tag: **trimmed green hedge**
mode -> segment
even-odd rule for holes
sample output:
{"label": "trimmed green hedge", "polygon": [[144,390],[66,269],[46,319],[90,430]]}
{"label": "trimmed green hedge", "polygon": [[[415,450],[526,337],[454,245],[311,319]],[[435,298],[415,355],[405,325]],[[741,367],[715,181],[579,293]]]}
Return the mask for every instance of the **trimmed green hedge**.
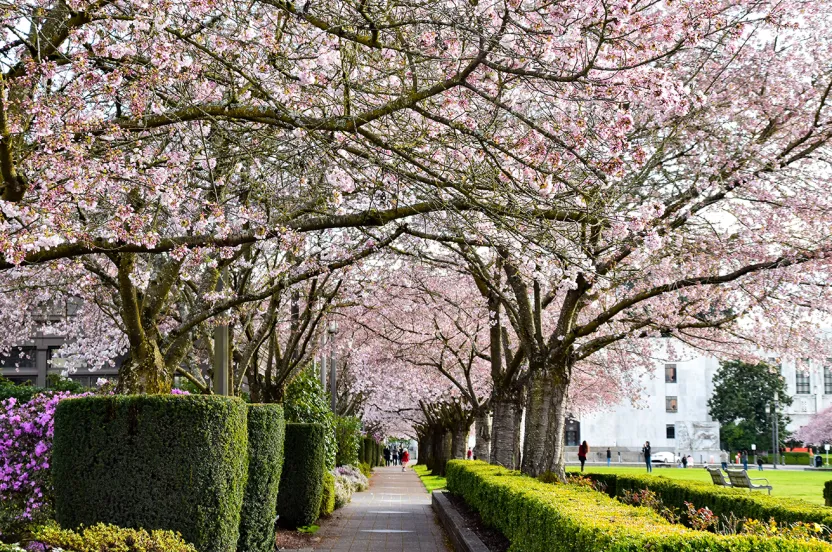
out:
{"label": "trimmed green hedge", "polygon": [[247,478],[247,412],[245,403],[239,399],[213,396],[150,395],[146,396],[103,396],[68,399],[57,404],[54,423],[53,473],[56,518],[62,527],[71,529],[105,523],[127,528],[175,530],[202,552],[233,552],[236,548],[239,534],[240,514]]}
{"label": "trimmed green hedge", "polygon": [[752,492],[746,490],[721,487],[706,482],[671,479],[660,476],[629,474],[589,473],[585,475],[596,481],[604,482],[607,492],[612,496],[622,496],[627,492],[649,489],[657,494],[667,506],[685,509],[685,502],[690,502],[697,508],[707,507],[717,515],[724,516],[732,513],[736,516],[766,521],[772,518],[779,523],[814,522],[832,526],[832,510],[797,499],[774,497],[758,491]]}
{"label": "trimmed green hedge", "polygon": [[283,467],[284,455],[285,424],[282,406],[272,404],[250,404],[248,408],[248,454],[249,458],[248,479],[241,513],[240,534],[237,548],[239,552],[273,552],[275,545],[275,523],[278,491]]}
{"label": "trimmed green hedge", "polygon": [[[779,463],[787,465],[799,465],[810,466],[812,461],[813,455],[811,455],[807,452],[787,452],[779,454],[778,459]],[[762,456],[764,463],[772,463],[773,459],[773,455],[770,454]]]}
{"label": "trimmed green hedge", "polygon": [[319,424],[287,424],[286,429],[284,466],[279,488],[277,512],[279,516],[278,522],[283,526],[293,528],[312,524],[319,516],[323,490],[325,454],[324,434],[325,428]]}
{"label": "trimmed green hedge", "polygon": [[501,531],[511,542],[511,550],[527,552],[631,552],[647,550],[654,552],[827,552],[832,551],[832,545],[821,542],[808,542],[746,535],[726,536],[690,529],[670,523],[648,508],[628,506],[588,487],[547,484],[506,469],[479,461],[455,460],[447,462],[447,481],[449,491],[462,497],[481,517],[483,522]]}
{"label": "trimmed green hedge", "polygon": [[326,517],[332,514],[335,508],[335,476],[330,472],[324,472],[323,477],[323,489],[321,503],[319,513],[320,517]]}
{"label": "trimmed green hedge", "polygon": [[338,466],[353,465],[359,463],[359,453],[361,446],[361,421],[355,417],[343,417],[339,416],[335,418],[335,432],[337,445],[336,464]]}

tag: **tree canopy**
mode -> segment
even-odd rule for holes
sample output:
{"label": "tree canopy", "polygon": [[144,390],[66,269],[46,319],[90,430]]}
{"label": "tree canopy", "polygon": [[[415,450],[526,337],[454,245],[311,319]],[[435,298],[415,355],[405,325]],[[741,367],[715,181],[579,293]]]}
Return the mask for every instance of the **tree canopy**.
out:
{"label": "tree canopy", "polygon": [[727,450],[751,450],[751,445],[756,444],[758,450],[768,450],[771,446],[773,438],[773,419],[768,409],[772,407],[776,395],[781,408],[778,412],[778,428],[781,444],[789,436],[786,427],[790,422],[790,418],[784,414],[782,408],[791,405],[792,399],[788,392],[786,383],[780,372],[779,367],[764,363],[755,364],[738,361],[724,361],[713,378],[714,389],[712,397],[708,401],[709,414],[722,424],[721,431],[721,444]]}

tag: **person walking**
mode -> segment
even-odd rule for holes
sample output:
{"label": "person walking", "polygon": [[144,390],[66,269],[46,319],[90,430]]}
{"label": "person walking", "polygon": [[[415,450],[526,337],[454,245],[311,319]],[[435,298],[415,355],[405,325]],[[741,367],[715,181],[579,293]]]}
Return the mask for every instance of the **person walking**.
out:
{"label": "person walking", "polygon": [[608,447],[606,451],[607,466],[610,467],[611,463],[611,451],[609,447]]}
{"label": "person walking", "polygon": [[728,466],[729,455],[727,451],[723,450],[721,450],[720,455],[721,466],[723,470],[727,470]]}
{"label": "person walking", "polygon": [[385,461],[385,465],[390,467],[391,453],[389,446],[385,446],[383,450],[383,454]]}
{"label": "person walking", "polygon": [[758,455],[757,458],[758,471],[763,471],[763,460],[762,456]]}
{"label": "person walking", "polygon": [[404,472],[406,468],[409,461],[409,453],[407,449],[404,449],[401,454],[400,456],[402,465],[402,472]]}
{"label": "person walking", "polygon": [[469,448],[467,451],[467,459],[470,460],[472,459],[473,454],[472,449]]}
{"label": "person walking", "polygon": [[652,472],[651,446],[649,441],[646,441],[643,447],[642,451],[645,460],[648,474]]}
{"label": "person walking", "polygon": [[748,454],[747,450],[743,450],[742,452],[741,459],[743,466],[743,468],[746,472],[748,469]]}
{"label": "person walking", "polygon": [[687,468],[688,461],[687,457],[683,455],[681,460],[683,469],[686,468]]}
{"label": "person walking", "polygon": [[586,440],[584,440],[579,447],[578,452],[578,456],[581,466],[581,472],[584,472],[584,467],[587,457],[589,450],[589,446]]}
{"label": "person walking", "polygon": [[394,448],[392,454],[392,458],[393,464],[394,466],[398,465],[399,459],[399,455],[398,451]]}

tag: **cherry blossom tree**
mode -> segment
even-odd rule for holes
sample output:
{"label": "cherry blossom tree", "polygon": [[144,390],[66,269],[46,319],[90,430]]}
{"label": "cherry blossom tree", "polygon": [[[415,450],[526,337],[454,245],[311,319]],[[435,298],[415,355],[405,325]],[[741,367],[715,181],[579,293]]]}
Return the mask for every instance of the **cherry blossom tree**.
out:
{"label": "cherry blossom tree", "polygon": [[792,436],[793,439],[809,444],[818,445],[832,443],[832,408],[826,408],[812,416],[807,424],[799,428]]}

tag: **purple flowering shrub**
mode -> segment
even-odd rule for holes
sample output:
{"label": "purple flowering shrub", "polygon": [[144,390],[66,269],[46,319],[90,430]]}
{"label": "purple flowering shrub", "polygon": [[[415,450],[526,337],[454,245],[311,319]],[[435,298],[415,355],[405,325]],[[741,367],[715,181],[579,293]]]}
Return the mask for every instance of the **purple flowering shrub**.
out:
{"label": "purple flowering shrub", "polygon": [[16,533],[35,523],[48,519],[51,514],[51,496],[52,488],[50,471],[53,425],[55,408],[60,400],[73,396],[67,392],[37,395],[24,404],[13,397],[0,403],[0,537],[8,537],[10,533]]}

